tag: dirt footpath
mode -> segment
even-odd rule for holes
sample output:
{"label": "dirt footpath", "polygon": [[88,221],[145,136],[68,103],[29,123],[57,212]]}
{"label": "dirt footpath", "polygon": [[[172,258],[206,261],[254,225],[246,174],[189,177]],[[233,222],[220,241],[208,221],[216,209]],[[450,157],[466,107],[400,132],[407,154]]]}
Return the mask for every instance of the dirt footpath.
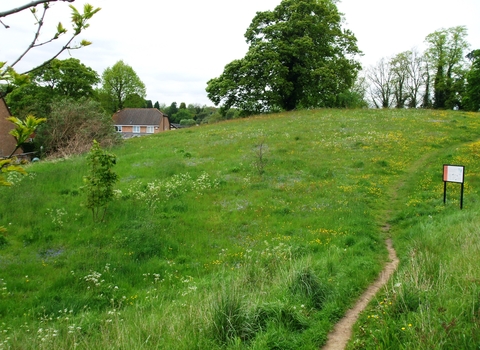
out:
{"label": "dirt footpath", "polygon": [[348,310],[346,314],[336,325],[333,331],[329,335],[326,345],[321,349],[325,350],[344,350],[352,333],[352,328],[358,317],[378,291],[386,284],[390,277],[397,268],[399,263],[399,260],[393,247],[391,239],[387,239],[386,243],[389,254],[389,261],[377,279],[362,295],[352,309]]}

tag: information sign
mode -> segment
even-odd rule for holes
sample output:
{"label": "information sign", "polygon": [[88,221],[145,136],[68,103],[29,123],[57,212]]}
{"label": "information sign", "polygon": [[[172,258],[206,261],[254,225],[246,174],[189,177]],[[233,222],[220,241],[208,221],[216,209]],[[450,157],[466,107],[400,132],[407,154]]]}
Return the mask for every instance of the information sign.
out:
{"label": "information sign", "polygon": [[443,177],[443,181],[448,182],[463,183],[464,181],[464,166],[448,165],[444,165]]}
{"label": "information sign", "polygon": [[464,179],[465,167],[458,165],[444,165],[443,168],[444,193],[444,203],[446,202],[446,198],[447,182],[461,183],[461,192],[460,205],[460,209],[463,209],[463,203],[464,183]]}

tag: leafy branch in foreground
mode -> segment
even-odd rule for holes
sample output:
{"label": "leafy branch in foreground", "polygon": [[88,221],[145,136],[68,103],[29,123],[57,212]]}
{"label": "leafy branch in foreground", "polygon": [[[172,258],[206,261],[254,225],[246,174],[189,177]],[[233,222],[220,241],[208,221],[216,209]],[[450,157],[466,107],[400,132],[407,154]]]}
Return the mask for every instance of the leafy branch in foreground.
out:
{"label": "leafy branch in foreground", "polygon": [[13,150],[8,158],[11,158],[16,151],[28,140],[35,131],[40,124],[44,123],[48,119],[44,118],[37,118],[32,115],[28,115],[24,121],[16,117],[10,117],[6,119],[15,124],[15,129],[13,129],[9,132],[17,141],[15,149]]}
{"label": "leafy branch in foreground", "polygon": [[93,222],[103,221],[106,213],[108,203],[114,198],[113,186],[118,179],[118,175],[112,171],[112,167],[116,164],[116,156],[106,151],[102,150],[98,142],[94,140],[93,145],[87,157],[87,162],[90,169],[88,175],[84,177],[85,184],[84,188],[87,194],[87,200],[86,207],[92,211]]}
{"label": "leafy branch in foreground", "polygon": [[[60,23],[57,25],[55,34],[50,38],[40,42],[38,41],[43,27],[46,13],[50,6],[48,1],[34,1],[23,6],[10,10],[0,12],[0,18],[5,17],[29,9],[35,19],[37,28],[32,41],[25,50],[12,64],[8,65],[4,62],[0,62],[0,77],[4,77],[17,63],[21,61],[30,50],[51,43],[67,33],[67,29]],[[84,30],[89,27],[88,21],[102,8],[95,8],[89,4],[84,4],[83,13],[79,11],[72,5],[68,5],[72,11],[71,16],[71,21],[73,32],[71,36],[63,46],[49,59],[40,65],[29,70],[21,74],[28,73],[47,64],[57,57],[66,50],[79,49],[92,43],[83,39],[79,44],[72,45],[73,40]],[[37,6],[43,3],[43,9],[37,12]],[[10,26],[1,21],[5,29],[11,28]],[[75,0],[63,0],[62,1],[72,2]]]}
{"label": "leafy branch in foreground", "polygon": [[0,159],[0,186],[8,186],[12,184],[3,178],[3,174],[10,172],[15,172],[25,174],[25,171],[22,167],[15,164],[15,158],[12,158],[14,154],[27,140],[35,131],[38,126],[47,120],[44,118],[37,118],[30,114],[25,120],[22,120],[13,116],[6,119],[15,124],[15,129],[13,129],[9,132],[16,140],[16,147],[6,159]]}
{"label": "leafy branch in foreground", "polygon": [[[26,174],[25,170],[20,166],[14,163],[15,159],[11,157],[16,151],[30,136],[36,129],[39,124],[40,124],[47,120],[44,118],[36,118],[30,114],[25,120],[21,120],[15,117],[6,118],[10,121],[16,125],[15,129],[11,130],[10,133],[16,139],[17,143],[15,148],[8,158],[4,159],[0,159],[0,186],[9,186],[12,184],[4,178],[4,174],[11,172],[15,172],[21,174]],[[2,226],[0,226],[0,234],[6,232],[6,229]]]}

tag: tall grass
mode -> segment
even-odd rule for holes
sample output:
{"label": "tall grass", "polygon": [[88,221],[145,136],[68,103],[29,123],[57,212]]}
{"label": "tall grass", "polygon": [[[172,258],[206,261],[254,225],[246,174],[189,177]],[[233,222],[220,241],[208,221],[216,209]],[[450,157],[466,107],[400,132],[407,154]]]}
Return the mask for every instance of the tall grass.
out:
{"label": "tall grass", "polygon": [[[82,177],[87,173],[84,157],[34,164],[28,168],[29,176],[17,179],[16,186],[0,189],[0,225],[8,229],[0,253],[0,282],[2,290],[0,308],[0,348],[23,349],[61,349],[68,348],[97,349],[213,349],[217,348],[246,349],[311,349],[320,347],[333,325],[378,274],[387,256],[381,229],[396,185],[416,172],[410,168],[420,158],[429,156],[431,161],[443,164],[444,160],[436,156],[446,149],[455,157],[455,148],[475,138],[479,130],[478,114],[422,111],[317,110],[272,115],[165,133],[131,140],[111,151],[117,155],[116,171],[120,179],[116,191],[116,199],[109,207],[105,223],[93,223],[83,203]],[[420,203],[435,201],[421,192],[398,191],[398,201],[405,200],[410,204],[391,213],[391,224],[400,228],[410,226],[418,216],[432,215],[431,207]],[[418,284],[425,284],[423,265],[434,255],[419,249]],[[405,260],[410,256],[410,240],[399,234],[394,237]],[[406,296],[408,308],[421,309],[420,295]],[[268,152],[262,153],[262,172],[258,167],[258,143]],[[439,204],[434,211],[447,215],[450,211]],[[433,184],[433,171],[421,185]],[[435,264],[426,264],[434,271]]]}
{"label": "tall grass", "polygon": [[[448,148],[436,154],[435,159],[425,159],[405,180],[396,204],[397,212],[393,219],[393,234],[401,261],[400,268],[389,284],[363,314],[358,324],[349,349],[377,348],[386,349],[479,349],[480,339],[480,241],[478,233],[480,225],[477,213],[480,208],[479,197],[479,144],[477,140],[452,148]],[[447,204],[443,204],[443,186],[439,164],[446,163],[466,165],[465,210],[459,210],[460,184],[447,184]]]}

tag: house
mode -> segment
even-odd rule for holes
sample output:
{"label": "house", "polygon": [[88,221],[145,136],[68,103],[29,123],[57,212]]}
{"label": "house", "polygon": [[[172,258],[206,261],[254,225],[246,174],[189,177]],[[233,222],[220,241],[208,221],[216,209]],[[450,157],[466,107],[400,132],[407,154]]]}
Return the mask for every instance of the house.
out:
{"label": "house", "polygon": [[170,130],[171,126],[167,115],[155,108],[125,108],[115,113],[112,118],[114,122],[115,128],[125,138],[148,135]]}
{"label": "house", "polygon": [[[14,137],[8,133],[15,128],[15,125],[6,119],[11,116],[10,110],[8,108],[2,96],[0,94],[0,158],[5,158],[9,156],[16,146],[16,141]],[[16,154],[22,152],[22,149],[17,149]]]}

